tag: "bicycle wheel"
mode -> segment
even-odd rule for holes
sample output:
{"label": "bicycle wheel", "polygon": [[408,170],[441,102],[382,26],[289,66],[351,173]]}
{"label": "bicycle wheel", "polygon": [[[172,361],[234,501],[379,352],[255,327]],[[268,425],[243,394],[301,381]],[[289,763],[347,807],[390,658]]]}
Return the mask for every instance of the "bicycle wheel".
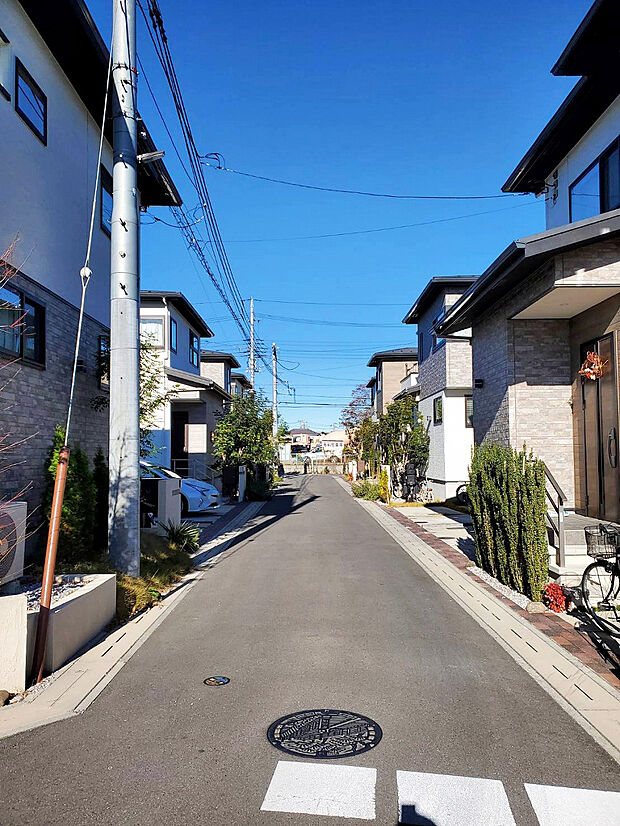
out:
{"label": "bicycle wheel", "polygon": [[583,602],[587,610],[597,624],[605,631],[614,635],[620,635],[620,581],[617,568],[614,561],[597,560],[586,568],[583,574],[581,587]]}

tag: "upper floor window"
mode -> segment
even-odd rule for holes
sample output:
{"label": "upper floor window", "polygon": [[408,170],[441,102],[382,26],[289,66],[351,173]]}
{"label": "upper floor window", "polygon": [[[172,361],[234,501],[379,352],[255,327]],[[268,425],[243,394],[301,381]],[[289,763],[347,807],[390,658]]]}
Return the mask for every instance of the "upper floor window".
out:
{"label": "upper floor window", "polygon": [[570,204],[570,221],[574,222],[616,209],[620,207],[620,136],[605,151],[569,188]]}
{"label": "upper floor window", "polygon": [[10,42],[2,30],[0,28],[0,93],[5,99],[10,101],[11,97],[10,89],[12,85],[11,72],[12,63]]}
{"label": "upper floor window", "polygon": [[99,387],[109,389],[110,348],[110,340],[108,335],[100,335],[98,341],[98,354],[97,358],[98,364],[98,373]]}
{"label": "upper floor window", "polygon": [[15,63],[15,110],[43,143],[47,145],[47,98],[41,89],[17,57]]}
{"label": "upper floor window", "polygon": [[175,319],[171,317],[170,320],[170,350],[175,353],[177,352],[177,344],[178,330],[177,323]]}
{"label": "upper floor window", "polygon": [[159,348],[164,348],[164,330],[163,328],[164,322],[162,318],[143,318],[140,319],[140,324],[141,332],[146,340],[153,346]]}
{"label": "upper floor window", "polygon": [[198,336],[194,332],[190,330],[189,339],[189,358],[190,362],[193,366],[198,367],[200,359],[200,341]]}
{"label": "upper floor window", "polygon": [[443,400],[441,396],[433,398],[433,421],[434,425],[442,424],[443,418]]}
{"label": "upper floor window", "polygon": [[421,362],[425,359],[424,349],[424,338],[423,333],[418,329],[418,361]]}
{"label": "upper floor window", "polygon": [[45,364],[45,311],[44,307],[23,294],[9,287],[0,288],[0,350],[12,357],[41,365]]}
{"label": "upper floor window", "polygon": [[112,214],[113,202],[113,184],[112,177],[105,167],[101,167],[100,172],[100,224],[101,228],[106,234],[111,235]]}
{"label": "upper floor window", "polygon": [[473,395],[467,395],[464,397],[465,401],[465,428],[473,428]]}

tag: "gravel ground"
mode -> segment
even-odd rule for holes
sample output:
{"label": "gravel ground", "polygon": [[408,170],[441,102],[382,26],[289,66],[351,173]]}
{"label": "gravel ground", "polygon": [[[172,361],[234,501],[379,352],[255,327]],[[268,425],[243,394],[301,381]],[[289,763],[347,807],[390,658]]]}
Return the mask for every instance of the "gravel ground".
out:
{"label": "gravel ground", "polygon": [[[62,580],[55,582],[52,591],[51,605],[58,603],[61,599],[90,582],[92,578],[88,576],[76,575],[62,576]],[[21,588],[16,592],[26,594],[27,598],[27,609],[30,610],[36,608],[40,601],[41,589],[40,585],[30,581],[22,584]]]}
{"label": "gravel ground", "polygon": [[515,591],[509,587],[501,583],[485,571],[474,565],[468,569],[474,572],[477,576],[488,584],[493,588],[525,610],[530,601],[528,597]]}

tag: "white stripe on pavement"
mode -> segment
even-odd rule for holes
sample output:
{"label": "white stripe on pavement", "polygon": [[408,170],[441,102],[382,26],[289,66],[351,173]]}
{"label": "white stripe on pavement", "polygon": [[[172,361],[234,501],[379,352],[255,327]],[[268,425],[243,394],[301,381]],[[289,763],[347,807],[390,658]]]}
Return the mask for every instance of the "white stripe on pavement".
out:
{"label": "white stripe on pavement", "polygon": [[516,826],[502,782],[497,780],[404,771],[397,771],[399,815],[399,823],[423,826],[492,826]]}
{"label": "white stripe on pavement", "polygon": [[525,784],[525,788],[538,819],[540,826],[620,826],[620,792],[592,790],[533,784]]}
{"label": "white stripe on pavement", "polygon": [[284,761],[279,761],[261,807],[261,811],[299,813],[371,820],[375,820],[375,798],[376,770],[370,768]]}

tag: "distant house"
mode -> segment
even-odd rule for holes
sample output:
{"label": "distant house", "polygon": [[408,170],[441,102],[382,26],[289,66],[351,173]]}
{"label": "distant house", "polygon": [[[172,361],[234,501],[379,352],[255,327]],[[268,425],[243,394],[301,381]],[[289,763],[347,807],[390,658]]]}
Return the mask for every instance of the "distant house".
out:
{"label": "distant house", "polygon": [[317,438],[316,443],[320,448],[325,457],[337,456],[340,460],[343,454],[344,448],[348,441],[347,435],[345,430],[341,429],[322,434]]}
{"label": "distant house", "polygon": [[[182,476],[218,481],[211,467],[216,458],[213,454],[213,436],[217,423],[224,414],[231,399],[230,393],[213,379],[202,375],[201,339],[213,337],[213,332],[182,293],[166,291],[142,291],[140,317],[141,334],[149,339],[159,351],[162,365],[162,382],[165,389],[174,390],[174,396],[158,414],[152,434],[157,451],[151,461],[170,468]],[[225,376],[225,367],[222,363],[219,375]]]}
{"label": "distant house", "polygon": [[[619,420],[618,413],[620,349],[620,68],[617,0],[596,0],[552,70],[555,75],[579,75],[580,79],[503,186],[505,192],[532,193],[545,196],[547,230],[512,242],[438,323],[439,335],[463,334],[471,327],[474,378],[473,409],[476,442],[492,440],[519,448],[524,444],[544,460],[564,494],[568,506],[587,516],[620,522]],[[579,371],[589,352],[597,354],[603,362],[602,377],[594,381],[583,377]],[[558,552],[555,571],[561,576],[565,561]]]}
{"label": "distant house", "polygon": [[233,354],[225,352],[202,349],[200,355],[200,372],[203,377],[211,379],[215,382],[228,393],[231,393],[231,380],[232,370],[241,366]]}
{"label": "distant house", "polygon": [[444,499],[454,496],[458,486],[467,480],[469,462],[473,445],[471,347],[468,338],[445,339],[438,334],[436,329],[440,320],[476,280],[475,276],[432,277],[403,320],[407,324],[417,324],[418,344],[417,391],[419,395],[419,410],[423,417],[430,437],[427,477],[435,498]]}
{"label": "distant house", "polygon": [[[0,283],[0,364],[3,368],[0,426],[5,445],[18,442],[18,449],[5,456],[7,467],[0,476],[0,498],[18,494],[29,485],[24,497],[37,522],[43,517],[39,507],[46,479],[44,467],[56,425],[65,422],[81,291],[79,272],[83,265],[89,227],[109,52],[82,0],[57,0],[52,4],[37,0],[3,0],[0,12],[0,257],[16,268],[7,283]],[[107,453],[109,413],[105,405],[91,402],[108,394],[107,380],[101,369],[102,357],[108,350],[110,302],[110,225],[112,210],[112,121],[106,123],[90,264],[93,274],[87,292],[72,429],[72,444],[79,443],[91,457],[99,446]],[[138,165],[140,200],[143,207],[174,205],[182,203],[162,160]],[[143,153],[156,149],[142,120],[138,129],[138,152]]]}
{"label": "distant house", "polygon": [[367,367],[375,367],[375,376],[368,382],[367,386],[371,392],[371,404],[373,419],[385,413],[388,406],[402,390],[401,383],[407,376],[416,374],[418,365],[418,350],[414,347],[408,347],[377,352],[370,358]]}
{"label": "distant house", "polygon": [[245,397],[252,390],[252,385],[248,378],[242,373],[232,371],[230,375],[230,383],[231,387],[230,389],[231,395],[236,396]]}

